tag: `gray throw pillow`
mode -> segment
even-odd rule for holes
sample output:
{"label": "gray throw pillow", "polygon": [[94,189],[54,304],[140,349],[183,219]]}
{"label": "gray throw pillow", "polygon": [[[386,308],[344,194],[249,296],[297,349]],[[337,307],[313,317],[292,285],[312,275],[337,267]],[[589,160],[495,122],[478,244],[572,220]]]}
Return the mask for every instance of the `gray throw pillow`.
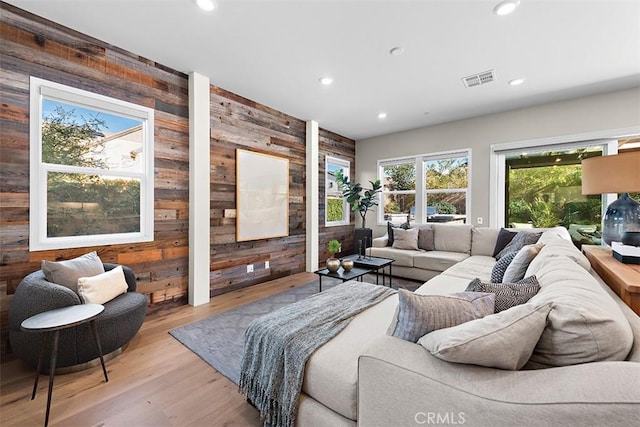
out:
{"label": "gray throw pillow", "polygon": [[524,278],[529,265],[538,254],[544,245],[539,243],[537,244],[527,245],[520,249],[515,257],[505,271],[501,282],[509,283],[513,283]]}
{"label": "gray throw pillow", "polygon": [[44,260],[41,263],[41,268],[47,281],[67,287],[77,293],[78,291],[78,279],[82,277],[91,277],[105,272],[102,262],[95,251],[70,260],[56,262]]}
{"label": "gray throw pillow", "polygon": [[494,312],[494,306],[495,294],[489,293],[466,292],[447,295],[420,295],[400,288],[397,323],[391,335],[415,343],[419,338],[432,331],[457,325],[472,320],[481,318]]}
{"label": "gray throw pillow", "polygon": [[518,251],[524,246],[537,243],[537,242],[542,234],[542,232],[519,231],[513,238],[495,257],[498,260],[503,256],[514,251]]}
{"label": "gray throw pillow", "polygon": [[418,235],[418,248],[423,250],[430,251],[435,250],[435,238],[434,229],[430,227],[426,228],[420,228]]}
{"label": "gray throw pillow", "polygon": [[497,313],[518,305],[525,303],[539,292],[540,286],[536,276],[531,276],[514,283],[486,283],[477,278],[470,282],[466,289],[467,292],[487,292],[495,294],[495,312]]}
{"label": "gray throw pillow", "polygon": [[423,346],[435,356],[446,361],[457,363],[471,364],[507,370],[518,370],[522,368],[531,356],[538,341],[546,326],[547,320],[552,304],[537,306],[530,304],[521,305],[505,311],[453,327],[436,331],[426,335],[419,340],[419,344]]}
{"label": "gray throw pillow", "polygon": [[503,277],[506,271],[510,264],[517,255],[519,251],[515,251],[504,255],[494,264],[491,275],[491,282],[496,283],[503,283]]}
{"label": "gray throw pillow", "polygon": [[419,230],[417,228],[409,229],[408,230],[398,229],[394,230],[394,241],[392,247],[398,249],[418,250],[418,234]]}

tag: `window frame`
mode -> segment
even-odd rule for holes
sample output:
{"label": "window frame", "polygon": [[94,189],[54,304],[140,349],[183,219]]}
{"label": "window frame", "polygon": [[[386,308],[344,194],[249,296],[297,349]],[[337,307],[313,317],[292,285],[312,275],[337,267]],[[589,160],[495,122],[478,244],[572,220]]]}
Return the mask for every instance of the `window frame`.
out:
{"label": "window frame", "polygon": [[[410,156],[377,160],[378,171],[377,176],[384,183],[384,167],[402,164],[407,164],[414,163],[416,172],[416,186],[415,191],[397,191],[391,192],[383,190],[379,196],[379,206],[381,206],[377,213],[377,220],[379,227],[384,225],[388,222],[384,218],[384,198],[385,194],[415,194],[415,205],[414,222],[420,224],[427,223],[427,215],[425,202],[427,194],[432,193],[442,193],[465,192],[465,223],[470,225],[470,212],[471,204],[472,148],[467,148],[448,151],[422,154],[415,156]],[[427,189],[426,184],[425,163],[429,161],[449,159],[459,157],[467,157],[467,185],[466,189]]]}
{"label": "window frame", "polygon": [[329,211],[328,206],[329,194],[328,190],[329,176],[329,164],[338,165],[348,170],[347,176],[351,179],[351,163],[350,161],[326,155],[325,158],[325,227],[345,226],[350,224],[350,209],[348,204],[346,198],[342,196],[342,192],[338,189],[338,191],[341,195],[343,206],[343,220],[339,221],[329,221],[328,216]]}
{"label": "window frame", "polygon": [[[154,240],[154,110],[150,108],[31,76],[30,81],[30,210],[29,233],[29,251],[35,251],[146,242]],[[113,170],[75,166],[51,164],[42,162],[42,141],[43,99],[56,101],[94,110],[135,119],[142,122],[143,141],[141,170]],[[140,232],[51,237],[47,237],[48,198],[47,177],[48,172],[53,172],[107,175],[136,179],[140,179]]]}
{"label": "window frame", "polygon": [[[574,139],[570,138],[553,138],[491,145],[490,169],[492,172],[490,178],[490,227],[504,227],[506,222],[506,216],[504,207],[506,202],[505,186],[506,172],[506,160],[509,155],[521,154],[525,152],[533,154],[541,152],[571,150],[589,147],[601,146],[603,156],[617,154],[618,150],[617,143],[617,137]],[[602,217],[604,217],[608,205],[617,199],[617,194],[602,194]]]}
{"label": "window frame", "polygon": [[[414,195],[415,204],[418,205],[418,191],[419,181],[417,173],[418,169],[418,160],[412,156],[411,157],[407,157],[388,159],[378,161],[378,179],[380,180],[382,187],[379,197],[379,207],[377,217],[378,221],[378,225],[383,225],[389,222],[395,222],[385,219],[385,195]],[[384,168],[389,167],[403,165],[411,165],[412,163],[416,176],[414,190],[399,190],[385,191],[384,186],[385,179]],[[406,222],[406,214],[402,212],[396,215],[405,215],[405,219],[403,219],[402,223]]]}

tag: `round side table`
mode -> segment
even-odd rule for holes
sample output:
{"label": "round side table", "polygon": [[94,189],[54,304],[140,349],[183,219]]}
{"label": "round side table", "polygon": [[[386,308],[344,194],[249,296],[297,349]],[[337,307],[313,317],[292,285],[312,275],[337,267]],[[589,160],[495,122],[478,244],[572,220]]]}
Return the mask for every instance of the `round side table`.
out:
{"label": "round side table", "polygon": [[95,342],[98,349],[101,363],[106,383],[108,378],[97,330],[95,322],[95,318],[104,310],[104,306],[99,304],[81,304],[61,308],[40,313],[30,317],[23,321],[20,328],[25,331],[43,333],[40,349],[37,370],[31,400],[35,399],[41,369],[48,338],[50,332],[53,332],[50,358],[49,375],[49,382],[45,421],[45,427],[48,425],[56,362],[58,346],[59,331],[65,329],[89,322],[91,327]]}

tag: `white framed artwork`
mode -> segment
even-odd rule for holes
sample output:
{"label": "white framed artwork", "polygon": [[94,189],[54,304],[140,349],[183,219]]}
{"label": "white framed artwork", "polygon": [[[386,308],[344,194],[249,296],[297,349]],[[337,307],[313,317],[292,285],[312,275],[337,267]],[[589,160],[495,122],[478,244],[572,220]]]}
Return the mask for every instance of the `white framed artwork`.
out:
{"label": "white framed artwork", "polygon": [[289,159],[245,150],[236,149],[236,207],[237,211],[236,228],[236,238],[237,242],[289,236]]}

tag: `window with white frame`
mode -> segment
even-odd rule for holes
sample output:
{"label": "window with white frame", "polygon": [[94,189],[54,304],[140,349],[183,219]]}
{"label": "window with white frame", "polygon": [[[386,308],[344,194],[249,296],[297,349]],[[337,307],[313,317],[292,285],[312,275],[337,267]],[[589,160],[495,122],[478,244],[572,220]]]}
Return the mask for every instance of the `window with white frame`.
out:
{"label": "window with white frame", "polygon": [[438,156],[425,156],[422,161],[425,183],[425,213],[427,222],[467,222],[467,200],[469,183],[468,176],[469,159],[467,153],[459,154],[449,154]]}
{"label": "window with white frame", "polygon": [[345,160],[327,156],[325,160],[325,226],[331,226],[348,225],[350,221],[350,215],[349,206],[346,200],[343,196],[339,186],[336,180],[336,173],[341,170],[343,176],[350,177],[350,162]]}
{"label": "window with white frame", "polygon": [[394,223],[404,223],[410,215],[410,219],[414,219],[415,214],[416,192],[416,164],[415,157],[381,162],[379,168],[379,178],[382,184],[382,198],[381,209],[382,215],[384,220]]}
{"label": "window with white frame", "polygon": [[452,152],[428,154],[412,157],[383,160],[378,162],[379,178],[383,182],[382,203],[383,208],[378,217],[379,222],[388,221],[395,223],[402,223],[406,221],[415,221],[419,223],[432,222],[468,222],[469,201],[469,166],[471,153],[470,149]]}
{"label": "window with white frame", "polygon": [[33,77],[30,82],[31,121],[30,136],[30,251],[149,241],[153,241],[153,128],[154,114],[153,109]]}

